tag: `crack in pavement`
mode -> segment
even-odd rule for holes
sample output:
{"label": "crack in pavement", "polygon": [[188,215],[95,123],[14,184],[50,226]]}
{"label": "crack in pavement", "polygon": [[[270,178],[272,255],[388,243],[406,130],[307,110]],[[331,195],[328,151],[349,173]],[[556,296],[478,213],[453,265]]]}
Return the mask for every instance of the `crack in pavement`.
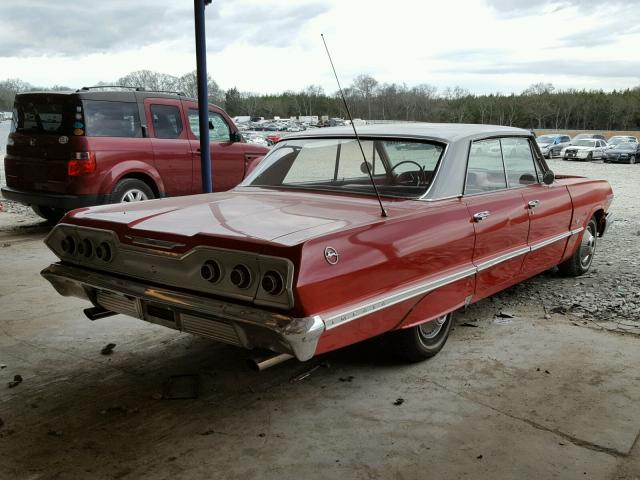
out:
{"label": "crack in pavement", "polygon": [[[473,403],[484,407],[515,420],[520,421],[538,430],[548,432],[556,435],[564,439],[577,446],[591,450],[607,454],[619,458],[625,458],[629,456],[629,452],[622,452],[614,448],[607,447],[585,440],[579,438],[561,431],[562,430],[547,427],[532,420],[515,415],[501,410],[493,406],[466,395],[462,393],[447,387],[434,381],[425,379],[425,381],[443,389]],[[635,441],[637,442],[640,436],[640,431]]]}

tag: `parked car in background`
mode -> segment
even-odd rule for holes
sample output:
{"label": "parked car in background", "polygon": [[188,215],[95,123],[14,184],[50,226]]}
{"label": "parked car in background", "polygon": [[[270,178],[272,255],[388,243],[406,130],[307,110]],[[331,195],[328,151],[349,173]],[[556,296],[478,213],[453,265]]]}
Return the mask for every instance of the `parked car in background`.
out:
{"label": "parked car in background", "polygon": [[563,160],[580,160],[589,161],[597,159],[603,159],[605,152],[608,148],[606,143],[604,140],[594,139],[581,139],[575,140],[571,141],[571,145],[567,147],[563,150]]}
{"label": "parked car in background", "polygon": [[271,146],[278,142],[282,138],[282,134],[269,134],[265,136],[265,139],[268,145]]}
{"label": "parked car in background", "polygon": [[575,135],[572,140],[589,139],[594,139],[605,140],[606,142],[606,138],[601,134],[583,133]]}
{"label": "parked car in background", "polygon": [[610,148],[611,148],[618,145],[622,143],[627,143],[629,142],[638,143],[638,141],[637,137],[633,136],[613,136],[608,139],[607,143]]}
{"label": "parked car in background", "polygon": [[608,182],[577,177],[554,177],[528,130],[497,126],[412,123],[360,127],[361,147],[351,128],[316,129],[282,139],[240,186],[228,192],[130,204],[97,207],[70,212],[45,240],[59,260],[41,273],[61,295],[80,297],[94,304],[86,313],[92,320],[119,313],[240,347],[272,350],[271,365],[293,356],[301,361],[385,333],[394,352],[412,362],[434,356],[448,340],[453,312],[557,265],[565,275],[581,275],[590,269],[599,236],[604,235],[612,217],[608,210],[614,195]]}
{"label": "parked car in background", "polygon": [[547,158],[552,158],[560,155],[563,148],[569,145],[571,139],[568,135],[560,134],[546,134],[535,138],[543,154]]}
{"label": "parked car in background", "polygon": [[261,145],[266,147],[270,146],[269,145],[264,136],[256,133],[250,132],[243,132],[242,135],[246,142],[253,144]]}
{"label": "parked car in background", "polygon": [[612,148],[608,149],[605,153],[603,160],[606,163],[624,163],[635,164],[640,158],[640,143],[627,141],[619,143]]}
{"label": "parked car in background", "polygon": [[[1,190],[5,198],[32,206],[35,212],[51,221],[58,220],[67,210],[93,205],[144,200],[159,197],[188,195],[201,192],[198,102],[182,95],[136,90],[119,90],[103,91],[84,88],[74,92],[42,92],[17,94],[5,159],[6,186]],[[268,151],[265,147],[245,142],[233,122],[223,110],[214,105],[209,105],[212,169],[214,191],[224,191],[236,186]]]}

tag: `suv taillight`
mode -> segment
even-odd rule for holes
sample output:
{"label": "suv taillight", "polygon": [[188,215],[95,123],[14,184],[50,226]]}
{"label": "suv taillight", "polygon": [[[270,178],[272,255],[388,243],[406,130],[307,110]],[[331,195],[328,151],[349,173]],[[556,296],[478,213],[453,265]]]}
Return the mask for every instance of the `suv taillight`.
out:
{"label": "suv taillight", "polygon": [[68,176],[81,176],[90,174],[96,172],[96,160],[94,152],[76,152],[72,155],[72,159],[68,163]]}

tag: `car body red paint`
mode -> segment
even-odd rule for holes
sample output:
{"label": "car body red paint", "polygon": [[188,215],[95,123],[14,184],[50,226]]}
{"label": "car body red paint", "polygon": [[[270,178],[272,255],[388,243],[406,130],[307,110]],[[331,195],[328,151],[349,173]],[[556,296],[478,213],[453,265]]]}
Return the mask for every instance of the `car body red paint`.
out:
{"label": "car body red paint", "polygon": [[[89,298],[96,307],[137,316],[146,320],[248,348],[263,347],[279,353],[291,353],[301,360],[389,332],[409,331],[573,258],[594,218],[601,237],[612,220],[609,208],[613,195],[608,182],[574,177],[553,177],[529,131],[494,126],[415,124],[363,127],[360,134],[369,152],[372,148],[380,154],[374,175],[388,216],[383,217],[366,177],[358,174],[338,178],[339,160],[332,181],[293,183],[284,182],[305,151],[317,156],[318,147],[335,145],[344,162],[358,162],[344,153],[353,146],[352,130],[334,129],[294,135],[280,142],[243,184],[228,192],[84,209],[69,213],[47,239],[47,244],[62,260],[42,272],[61,294]],[[225,280],[213,286],[199,278],[197,258],[220,258],[222,275],[225,279],[236,263],[248,264],[259,283],[274,260],[288,287],[272,303],[258,282],[253,293],[243,293]],[[116,259],[110,265],[61,251],[61,242],[69,238],[99,242],[102,238],[114,244]],[[471,183],[495,174],[487,164],[496,157],[495,144],[488,149],[481,142],[497,142],[502,165],[506,165],[505,188]],[[314,157],[304,173],[334,156]],[[399,163],[419,165],[420,170],[396,171]],[[415,160],[433,154],[430,170]],[[336,264],[326,256],[328,247],[338,256]],[[279,185],[272,184],[280,169],[284,174]],[[153,304],[156,314],[144,309]],[[165,308],[165,317],[154,316]]]}

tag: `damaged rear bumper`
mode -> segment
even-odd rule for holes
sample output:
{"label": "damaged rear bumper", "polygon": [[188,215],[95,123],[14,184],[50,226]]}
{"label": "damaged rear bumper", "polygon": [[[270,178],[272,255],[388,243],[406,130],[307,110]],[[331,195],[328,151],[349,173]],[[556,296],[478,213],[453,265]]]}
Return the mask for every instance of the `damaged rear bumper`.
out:
{"label": "damaged rear bumper", "polygon": [[89,300],[95,305],[110,311],[127,315],[171,328],[229,344],[240,346],[248,349],[262,348],[293,355],[302,362],[314,356],[319,337],[326,328],[320,316],[297,318],[253,307],[163,288],[155,288],[138,281],[120,278],[112,275],[60,263],[51,265],[40,273],[62,296],[72,296]]}

